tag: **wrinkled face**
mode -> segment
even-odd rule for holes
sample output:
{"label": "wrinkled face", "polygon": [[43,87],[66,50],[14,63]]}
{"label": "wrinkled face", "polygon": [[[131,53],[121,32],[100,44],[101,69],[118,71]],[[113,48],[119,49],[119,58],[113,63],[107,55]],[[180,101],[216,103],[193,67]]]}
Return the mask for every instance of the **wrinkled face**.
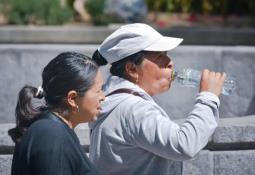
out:
{"label": "wrinkled face", "polygon": [[170,88],[171,84],[171,77],[173,66],[173,61],[167,56],[167,52],[148,52],[145,54],[145,58],[140,66],[139,65],[138,72],[138,85],[142,88],[149,94],[152,96],[166,91]]}
{"label": "wrinkled face", "polygon": [[100,107],[101,103],[105,98],[105,96],[102,90],[103,80],[101,73],[100,74],[99,70],[95,78],[95,81],[91,88],[87,91],[83,97],[79,98],[78,103],[79,108],[78,113],[78,114],[83,120],[83,122],[87,122],[96,120],[98,115],[99,115],[101,109]]}

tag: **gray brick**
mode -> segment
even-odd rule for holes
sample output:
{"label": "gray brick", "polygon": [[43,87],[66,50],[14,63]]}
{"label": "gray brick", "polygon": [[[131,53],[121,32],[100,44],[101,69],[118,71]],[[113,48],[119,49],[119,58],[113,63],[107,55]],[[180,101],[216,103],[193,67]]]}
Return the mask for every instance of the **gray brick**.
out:
{"label": "gray brick", "polygon": [[80,141],[81,145],[89,145],[90,143],[89,132],[90,134],[89,128],[87,124],[81,124],[75,128],[75,132],[77,135]]}
{"label": "gray brick", "polygon": [[232,75],[236,77],[237,83],[237,87],[236,91],[233,95],[229,97],[223,96],[221,98],[224,103],[220,108],[220,112],[224,114],[224,117],[233,116],[241,116],[255,114],[255,79],[254,75],[255,71],[255,66],[254,62],[255,62],[254,52],[252,48],[246,47],[236,47],[234,48],[227,48],[223,50],[222,55],[222,66],[224,71],[232,73]]}
{"label": "gray brick", "polygon": [[10,175],[11,173],[11,169],[12,157],[14,156],[10,155],[0,155],[0,174],[3,175]]}
{"label": "gray brick", "polygon": [[[112,32],[120,25],[110,25],[108,26],[99,27],[89,26],[31,26],[0,26],[0,43],[100,43]],[[185,38],[183,44],[194,45],[255,45],[255,42],[253,38],[255,34],[255,30],[251,28],[231,28],[209,27],[192,27],[175,27],[163,29],[158,29],[161,33],[168,36]]]}
{"label": "gray brick", "polygon": [[255,150],[242,150],[240,151],[220,151],[214,152],[214,175],[254,175],[255,173]]}
{"label": "gray brick", "polygon": [[221,143],[219,144],[226,143],[231,143],[250,142],[255,142],[255,119],[254,121],[255,116],[253,115],[254,116],[249,116],[237,118],[229,118],[221,119],[219,123],[219,127],[218,127],[213,135],[213,139],[212,137],[214,143]]}
{"label": "gray brick", "polygon": [[12,124],[0,124],[0,149],[2,152],[3,148],[8,147],[13,147],[14,145],[13,141],[11,139],[8,134],[8,130],[14,127],[16,125]]}
{"label": "gray brick", "polygon": [[[8,131],[9,129],[14,127],[16,125],[12,123],[8,123],[10,124],[0,124],[0,154],[4,152],[5,152],[6,148],[11,147],[13,150],[14,144],[14,143],[11,139],[8,134]],[[77,135],[79,139],[82,146],[88,146],[90,144],[89,135],[89,129],[87,124],[80,124],[75,128],[75,132]]]}
{"label": "gray brick", "polygon": [[213,157],[213,153],[209,151],[205,150],[203,151],[202,151],[192,159],[191,160],[183,161],[182,175],[214,175],[214,170],[213,163],[214,165]]}
{"label": "gray brick", "polygon": [[87,27],[79,26],[74,27],[68,26],[65,27],[61,26],[48,26],[40,27],[14,26],[16,27],[8,26],[2,26],[0,29],[0,43],[99,43],[103,41],[115,28],[98,27],[93,27],[85,26]]}

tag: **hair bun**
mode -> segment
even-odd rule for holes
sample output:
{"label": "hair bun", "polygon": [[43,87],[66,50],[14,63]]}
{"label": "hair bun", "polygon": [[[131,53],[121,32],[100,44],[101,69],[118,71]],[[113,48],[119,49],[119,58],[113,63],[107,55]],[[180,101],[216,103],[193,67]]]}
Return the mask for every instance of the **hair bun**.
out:
{"label": "hair bun", "polygon": [[98,66],[103,66],[107,64],[108,63],[106,59],[100,54],[98,50],[96,50],[93,55],[92,58],[92,60],[96,62]]}

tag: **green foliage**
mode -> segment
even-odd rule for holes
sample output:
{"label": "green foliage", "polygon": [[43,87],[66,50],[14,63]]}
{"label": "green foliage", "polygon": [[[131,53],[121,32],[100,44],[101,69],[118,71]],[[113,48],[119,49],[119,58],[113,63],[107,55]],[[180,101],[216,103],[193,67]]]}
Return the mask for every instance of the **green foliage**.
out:
{"label": "green foliage", "polygon": [[44,24],[48,25],[63,24],[63,23],[68,21],[73,15],[73,10],[68,7],[61,7],[60,2],[59,0],[25,0],[27,1],[21,0],[10,0],[8,1],[10,8],[9,12],[6,15],[9,20],[10,24]]}
{"label": "green foliage", "polygon": [[86,3],[86,8],[88,11],[88,12],[91,16],[92,22],[96,25],[104,25],[108,24],[108,19],[104,16],[104,12],[105,0],[87,0]]}
{"label": "green foliage", "polygon": [[7,4],[8,0],[0,0],[0,14],[2,14],[6,12],[7,5],[8,3]]}
{"label": "green foliage", "polygon": [[86,3],[86,8],[92,17],[95,16],[103,15],[104,14],[105,0],[87,0]]}
{"label": "green foliage", "polygon": [[149,9],[156,11],[160,11],[167,12],[165,11],[172,12],[188,12],[190,8],[192,0],[156,0],[158,1],[152,0],[147,0],[147,2]]}
{"label": "green foliage", "polygon": [[105,5],[105,0],[87,0],[86,3],[86,8],[89,14],[91,15],[92,21],[94,25],[106,25],[112,23],[124,22],[118,16],[111,14],[106,14],[104,13]]}
{"label": "green foliage", "polygon": [[231,14],[244,15],[250,15],[255,14],[255,1],[253,0],[236,0],[233,2],[229,0],[146,0],[149,8],[149,10],[165,12],[188,12],[204,14],[214,14],[227,15]]}

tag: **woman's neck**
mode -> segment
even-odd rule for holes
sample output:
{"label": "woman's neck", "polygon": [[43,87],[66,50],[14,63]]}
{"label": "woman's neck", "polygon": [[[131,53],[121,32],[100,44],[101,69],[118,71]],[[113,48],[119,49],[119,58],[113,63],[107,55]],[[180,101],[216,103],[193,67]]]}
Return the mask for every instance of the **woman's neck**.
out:
{"label": "woman's neck", "polygon": [[63,117],[62,115],[57,112],[52,112],[64,122],[71,128],[73,129],[75,126],[72,121],[67,119],[68,118]]}

